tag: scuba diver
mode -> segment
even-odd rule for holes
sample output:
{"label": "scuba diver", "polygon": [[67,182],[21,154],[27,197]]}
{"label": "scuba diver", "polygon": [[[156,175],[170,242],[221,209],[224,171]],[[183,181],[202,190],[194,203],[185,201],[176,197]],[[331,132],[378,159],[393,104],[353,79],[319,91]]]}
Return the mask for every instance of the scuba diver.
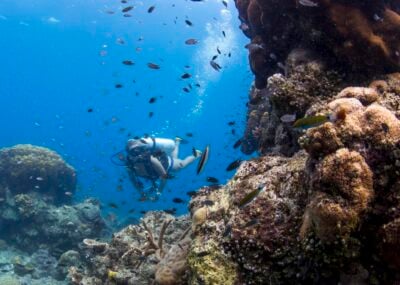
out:
{"label": "scuba diver", "polygon": [[[145,137],[146,138],[128,139],[126,146],[126,153],[125,164],[131,181],[135,188],[145,197],[148,190],[160,194],[166,184],[166,180],[173,177],[172,173],[186,167],[200,157],[201,151],[193,149],[193,154],[188,156],[184,159],[178,159],[179,147],[182,140],[178,136],[175,140],[163,138]],[[145,189],[143,179],[150,182],[151,184],[150,188]]]}

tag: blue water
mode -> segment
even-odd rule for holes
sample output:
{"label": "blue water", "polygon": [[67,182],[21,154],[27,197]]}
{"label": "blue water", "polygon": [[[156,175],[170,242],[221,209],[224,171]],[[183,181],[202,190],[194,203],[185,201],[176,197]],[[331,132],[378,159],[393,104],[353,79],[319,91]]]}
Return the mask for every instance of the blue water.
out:
{"label": "blue water", "polygon": [[[187,213],[187,205],[171,203],[174,196],[190,200],[186,193],[207,184],[205,180],[206,176],[215,176],[223,183],[233,174],[224,170],[232,160],[243,157],[232,145],[241,135],[245,126],[246,100],[252,77],[248,68],[247,53],[243,46],[249,41],[240,33],[236,10],[232,0],[228,1],[228,9],[219,1],[210,0],[202,2],[160,0],[152,1],[130,1],[126,4],[109,0],[22,0],[0,0],[0,7],[0,122],[0,148],[22,143],[28,143],[48,147],[58,152],[78,173],[78,189],[75,195],[76,203],[90,196],[102,201],[104,215],[114,212],[121,220],[131,216],[139,217],[141,211],[178,207],[177,214]],[[156,136],[173,138],[177,135],[188,139],[189,143],[181,147],[180,156],[190,155],[192,146],[201,149],[210,144],[211,155],[204,172],[197,176],[195,163],[178,173],[177,177],[169,181],[159,201],[138,202],[139,196],[128,180],[125,169],[110,163],[110,155],[124,148],[127,138],[147,133]],[[222,52],[216,61],[223,67],[219,73],[209,66],[210,57],[217,54],[217,46]],[[132,17],[123,17],[121,9],[129,5],[136,6],[130,13]],[[146,67],[148,62],[159,64],[161,70],[153,70]],[[196,38],[200,43],[190,46],[184,43],[189,38]],[[119,204],[119,209],[110,209],[107,205],[110,201]],[[193,77],[184,81],[179,77],[186,71]],[[193,88],[189,94],[182,90],[189,82]],[[122,64],[122,60],[132,60],[136,64],[128,66]],[[154,104],[147,103],[150,97],[158,97]],[[147,10],[152,4],[156,8],[150,15]],[[137,211],[131,215],[126,212],[134,207]],[[189,19],[194,26],[187,26],[184,19]],[[124,88],[116,89],[114,84],[122,84]],[[189,132],[194,133],[191,139],[184,135]],[[228,126],[228,121],[235,121],[235,126]],[[155,113],[153,117],[147,116],[150,111]]]}

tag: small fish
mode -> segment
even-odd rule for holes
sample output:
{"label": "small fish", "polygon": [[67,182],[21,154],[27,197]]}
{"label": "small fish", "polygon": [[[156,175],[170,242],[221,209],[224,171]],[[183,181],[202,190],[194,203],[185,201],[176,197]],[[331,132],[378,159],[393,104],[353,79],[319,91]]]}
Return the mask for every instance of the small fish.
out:
{"label": "small fish", "polygon": [[160,69],[160,66],[154,63],[150,63],[152,62],[148,63],[147,62],[147,66],[151,69],[157,70]]}
{"label": "small fish", "polygon": [[133,6],[129,6],[122,9],[123,14],[124,13],[125,13],[133,9]]}
{"label": "small fish", "polygon": [[197,166],[197,175],[201,173],[203,171],[206,164],[208,160],[209,155],[210,147],[208,144],[202,153],[200,160]]}
{"label": "small fish", "polygon": [[262,191],[263,187],[258,187],[258,188],[252,191],[246,195],[239,201],[238,206],[241,208],[250,203],[253,199],[257,197],[261,191]]}
{"label": "small fish", "polygon": [[193,23],[190,21],[186,19],[185,22],[188,26],[193,26]]}
{"label": "small fish", "polygon": [[36,180],[38,181],[42,181],[45,180],[41,177],[36,177]]}
{"label": "small fish", "polygon": [[206,256],[210,254],[208,251],[202,251],[204,252],[200,252],[196,255],[199,257],[203,257]]}
{"label": "small fish", "polygon": [[230,163],[226,169],[226,171],[231,171],[239,167],[243,161],[239,159],[236,160]]}
{"label": "small fish", "polygon": [[185,201],[183,199],[179,198],[174,198],[172,201],[175,203],[184,203]]}
{"label": "small fish", "polygon": [[235,125],[235,121],[232,121],[228,122],[228,125],[231,126]]}
{"label": "small fish", "polygon": [[148,102],[151,104],[155,103],[156,101],[156,97],[151,97]]}
{"label": "small fish", "polygon": [[209,176],[209,177],[206,178],[206,181],[212,183],[219,183],[219,180],[217,178]]}
{"label": "small fish", "polygon": [[125,60],[121,62],[125,65],[131,66],[134,65],[134,62],[130,60]]}
{"label": "small fish", "polygon": [[154,11],[155,7],[156,6],[150,6],[147,11],[148,13],[152,13]]}
{"label": "small fish", "polygon": [[183,79],[187,79],[191,77],[191,74],[187,73],[183,73],[185,74],[181,75],[182,80]]}
{"label": "small fish", "polygon": [[214,201],[210,200],[206,200],[201,203],[203,206],[212,206],[216,203]]}
{"label": "small fish", "polygon": [[65,194],[65,195],[70,197],[74,194],[73,193],[68,191],[63,193]]}
{"label": "small fish", "polygon": [[311,0],[297,0],[297,3],[303,6],[310,7],[317,7],[318,5],[319,4]]}
{"label": "small fish", "polygon": [[226,237],[231,234],[232,230],[232,225],[230,224],[228,224],[225,229],[224,234],[223,232],[223,237]]}
{"label": "small fish", "polygon": [[127,13],[122,15],[125,17],[132,17],[132,15]]}
{"label": "small fish", "polygon": [[225,31],[222,31],[223,36],[226,37],[226,35]]}
{"label": "small fish", "polygon": [[163,210],[165,212],[169,214],[174,215],[176,213],[177,209],[175,208],[172,208]]}
{"label": "small fish", "polygon": [[224,0],[222,2],[226,9],[228,7],[228,3]]}
{"label": "small fish", "polygon": [[191,197],[192,197],[196,196],[197,192],[195,191],[188,191],[186,194]]}
{"label": "small fish", "polygon": [[123,85],[118,83],[119,84],[115,84],[115,88],[117,88],[118,89],[123,87]]}
{"label": "small fish", "polygon": [[154,114],[155,113],[150,111],[148,114],[148,117],[151,118],[153,117]]}
{"label": "small fish", "polygon": [[296,115],[294,114],[286,114],[280,117],[281,122],[286,123],[293,123],[296,119]]}
{"label": "small fish", "polygon": [[241,138],[237,140],[233,146],[234,149],[237,149],[242,143],[242,138]]}
{"label": "small fish", "polygon": [[88,113],[92,113],[93,112],[93,108],[88,108],[87,111]]}
{"label": "small fish", "polygon": [[191,133],[186,133],[186,136],[189,137],[193,137],[193,134]]}
{"label": "small fish", "polygon": [[259,219],[255,218],[249,221],[244,225],[241,227],[244,228],[251,227],[259,223]]}
{"label": "small fish", "polygon": [[213,60],[212,61],[211,59],[210,64],[214,70],[215,69],[216,71],[220,71],[221,67],[220,65]]}
{"label": "small fish", "polygon": [[192,148],[192,154],[194,157],[198,157],[196,156],[198,155],[196,150],[193,146]]}
{"label": "small fish", "polygon": [[119,44],[123,45],[124,43],[125,45],[125,40],[121,38],[117,38],[116,42]]}
{"label": "small fish", "polygon": [[187,93],[190,93],[190,90],[186,87],[185,87],[181,89],[183,90],[183,91]]}
{"label": "small fish", "polygon": [[297,120],[293,125],[294,128],[308,128],[317,126],[322,124],[328,121],[330,117],[331,116],[323,115],[319,115],[317,116],[310,116],[302,118]]}
{"label": "small fish", "polygon": [[217,49],[218,54],[221,54],[221,52],[218,46]]}
{"label": "small fish", "polygon": [[108,203],[108,206],[111,208],[117,209],[118,207],[118,205],[112,202]]}
{"label": "small fish", "polygon": [[213,62],[216,58],[217,60],[218,55],[214,55],[212,58],[212,60]]}
{"label": "small fish", "polygon": [[194,45],[198,43],[198,40],[197,40],[193,38],[189,38],[191,39],[187,39],[185,42],[185,44],[190,45]]}

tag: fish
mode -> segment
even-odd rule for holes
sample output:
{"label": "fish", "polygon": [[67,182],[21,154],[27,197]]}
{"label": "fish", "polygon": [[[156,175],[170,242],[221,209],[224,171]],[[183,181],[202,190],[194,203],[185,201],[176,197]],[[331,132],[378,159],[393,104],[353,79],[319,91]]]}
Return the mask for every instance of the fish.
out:
{"label": "fish", "polygon": [[125,17],[132,17],[132,15],[127,13],[122,15]]}
{"label": "fish", "polygon": [[246,195],[240,200],[238,204],[239,208],[241,208],[247,205],[248,204],[256,198],[259,194],[262,191],[263,187],[258,187],[258,188],[252,191]]}
{"label": "fish", "polygon": [[315,116],[310,116],[299,119],[294,122],[293,127],[296,128],[304,128],[304,129],[317,126],[322,124],[328,121],[330,117],[331,116],[323,115],[319,115]]}
{"label": "fish", "polygon": [[147,11],[148,13],[152,13],[154,11],[155,7],[156,6],[150,6]]}
{"label": "fish", "polygon": [[214,55],[212,58],[212,60],[213,62],[216,58],[217,60],[218,55]]}
{"label": "fish", "polygon": [[125,13],[133,9],[133,6],[129,6],[122,9],[123,14],[124,13]]}
{"label": "fish", "polygon": [[196,196],[197,192],[195,191],[188,191],[186,194],[191,197],[192,197]]}
{"label": "fish", "polygon": [[204,206],[212,206],[216,203],[214,201],[210,200],[205,200],[200,203]]}
{"label": "fish", "polygon": [[112,202],[108,203],[108,206],[111,208],[117,209],[118,207],[118,205]]}
{"label": "fish", "polygon": [[204,252],[200,252],[196,255],[199,257],[203,257],[206,256],[210,254],[210,252],[206,251],[202,251]]}
{"label": "fish", "polygon": [[184,203],[185,201],[183,199],[179,198],[174,198],[172,201],[172,202],[177,203]]}
{"label": "fish", "polygon": [[229,223],[226,227],[224,232],[222,236],[225,237],[226,237],[231,234],[232,230],[232,225],[230,224]]}
{"label": "fish", "polygon": [[123,85],[118,83],[119,84],[115,84],[115,88],[117,88],[118,89],[123,87]]}
{"label": "fish", "polygon": [[239,167],[243,161],[239,159],[236,160],[232,162],[227,166],[226,171],[231,171]]}
{"label": "fish", "polygon": [[88,108],[87,111],[88,113],[92,113],[93,112],[93,108]]}
{"label": "fish", "polygon": [[215,69],[216,71],[220,71],[221,67],[220,65],[213,60],[212,61],[211,59],[210,64],[214,70]]}
{"label": "fish", "polygon": [[192,148],[192,154],[194,157],[198,157],[196,156],[198,155],[196,150],[193,146]]}
{"label": "fish", "polygon": [[286,114],[280,117],[281,122],[286,123],[291,123],[295,121],[296,119],[296,114]]}
{"label": "fish", "polygon": [[223,36],[226,37],[226,35],[225,31],[222,31]]}
{"label": "fish", "polygon": [[228,125],[231,126],[235,125],[235,121],[232,121],[228,122]]}
{"label": "fish", "polygon": [[163,211],[169,214],[174,215],[176,213],[177,209],[175,208],[172,208],[168,209],[164,209]]}
{"label": "fish", "polygon": [[197,175],[198,175],[203,171],[206,164],[208,160],[209,155],[210,147],[208,144],[202,153],[200,160],[197,166]]}
{"label": "fish", "polygon": [[197,40],[193,38],[189,38],[191,39],[187,39],[185,42],[185,44],[190,45],[194,45],[198,43],[198,40]]}
{"label": "fish", "polygon": [[125,60],[121,62],[125,65],[131,66],[134,65],[134,62],[130,60]]}
{"label": "fish", "polygon": [[189,137],[193,137],[193,134],[191,133],[186,133],[186,136]]}
{"label": "fish", "polygon": [[318,5],[319,4],[311,0],[297,0],[297,3],[303,6],[310,7],[317,7]]}
{"label": "fish", "polygon": [[191,92],[190,91],[187,87],[185,87],[181,89],[183,90],[183,91],[187,93]]}
{"label": "fish", "polygon": [[191,74],[187,73],[183,73],[185,74],[181,75],[182,80],[183,79],[187,79],[191,77]]}
{"label": "fish", "polygon": [[241,227],[244,228],[251,227],[259,223],[259,219],[255,218],[249,221],[244,225]]}
{"label": "fish", "polygon": [[123,45],[124,43],[125,45],[125,40],[121,38],[117,38],[116,42],[119,44]]}
{"label": "fish", "polygon": [[224,0],[222,2],[226,9],[228,7],[228,3]]}
{"label": "fish", "polygon": [[190,21],[186,19],[185,22],[188,26],[193,26],[193,23]]}
{"label": "fish", "polygon": [[69,191],[65,191],[67,192],[64,192],[64,195],[71,197],[73,194],[73,193]]}
{"label": "fish", "polygon": [[209,176],[209,177],[206,178],[206,181],[212,183],[219,183],[219,180],[217,178]]}
{"label": "fish", "polygon": [[155,103],[156,101],[156,97],[151,97],[148,102],[151,104]]}
{"label": "fish", "polygon": [[154,113],[155,112],[149,112],[148,114],[149,118],[153,117]]}
{"label": "fish", "polygon": [[239,139],[234,143],[233,148],[236,149],[242,144],[242,138]]}
{"label": "fish", "polygon": [[156,70],[160,69],[160,66],[154,63],[150,63],[152,62],[148,63],[147,62],[147,66],[151,69],[155,69]]}
{"label": "fish", "polygon": [[217,49],[218,54],[221,54],[221,52],[218,46]]}

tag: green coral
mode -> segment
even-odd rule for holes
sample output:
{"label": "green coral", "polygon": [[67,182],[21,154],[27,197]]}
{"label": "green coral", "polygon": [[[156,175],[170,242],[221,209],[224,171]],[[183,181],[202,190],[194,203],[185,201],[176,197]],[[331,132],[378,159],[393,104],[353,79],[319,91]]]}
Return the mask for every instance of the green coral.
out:
{"label": "green coral", "polygon": [[202,284],[209,285],[213,284],[226,285],[233,285],[237,277],[236,266],[221,250],[214,242],[210,241],[205,245],[200,246],[198,242],[194,242],[188,257],[188,262],[193,274],[190,284],[193,285]]}

